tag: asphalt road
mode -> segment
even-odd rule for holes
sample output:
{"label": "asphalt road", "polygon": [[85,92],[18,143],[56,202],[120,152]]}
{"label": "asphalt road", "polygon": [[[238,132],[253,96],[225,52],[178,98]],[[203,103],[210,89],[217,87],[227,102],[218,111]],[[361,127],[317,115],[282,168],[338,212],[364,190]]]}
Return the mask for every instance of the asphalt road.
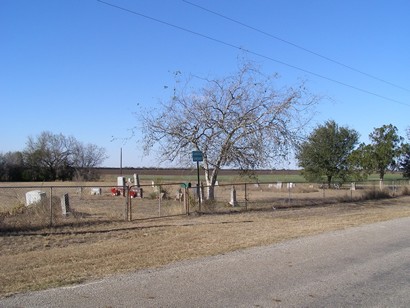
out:
{"label": "asphalt road", "polygon": [[0,300],[0,307],[277,307],[410,307],[410,217],[294,240],[271,246],[254,248],[218,256],[192,261],[180,262],[160,269],[139,271],[125,275],[116,276],[86,284],[18,295]]}

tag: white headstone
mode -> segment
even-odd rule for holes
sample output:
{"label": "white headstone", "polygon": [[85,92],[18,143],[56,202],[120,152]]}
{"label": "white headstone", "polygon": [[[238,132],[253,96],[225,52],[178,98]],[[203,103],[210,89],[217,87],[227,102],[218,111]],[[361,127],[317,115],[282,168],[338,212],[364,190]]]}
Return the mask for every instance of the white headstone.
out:
{"label": "white headstone", "polygon": [[282,182],[277,182],[276,187],[278,189],[282,189],[282,184],[283,186]]}
{"label": "white headstone", "polygon": [[140,187],[140,183],[138,174],[135,174],[133,175],[134,179],[134,185],[137,185],[135,186]]}
{"label": "white headstone", "polygon": [[26,206],[27,206],[38,203],[46,199],[46,193],[42,191],[38,190],[34,190],[26,193]]}
{"label": "white headstone", "polygon": [[117,177],[117,186],[121,187],[125,186],[125,177],[119,176],[121,177]]}
{"label": "white headstone", "polygon": [[231,199],[229,203],[231,205],[234,207],[238,205],[236,198],[236,191],[234,186],[232,186],[231,191]]}
{"label": "white headstone", "polygon": [[101,195],[101,188],[91,188],[91,195]]}

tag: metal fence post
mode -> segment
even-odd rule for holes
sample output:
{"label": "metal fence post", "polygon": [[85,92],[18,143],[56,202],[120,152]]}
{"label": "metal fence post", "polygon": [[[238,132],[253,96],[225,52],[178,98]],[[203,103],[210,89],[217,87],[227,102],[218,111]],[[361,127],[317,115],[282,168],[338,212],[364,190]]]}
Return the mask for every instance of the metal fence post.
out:
{"label": "metal fence post", "polygon": [[158,198],[159,201],[158,206],[158,216],[161,217],[161,198],[162,200],[161,195],[162,189],[161,185],[157,186],[159,187]]}
{"label": "metal fence post", "polygon": [[128,188],[128,194],[127,192],[128,196],[127,198],[128,200],[128,221],[132,221],[132,204],[131,191],[131,187]]}
{"label": "metal fence post", "polygon": [[186,215],[189,215],[189,212],[188,197],[187,189],[184,185],[183,195],[183,199]]}
{"label": "metal fence post", "polygon": [[244,191],[245,197],[244,195],[245,199],[245,209],[247,212],[248,208],[248,202],[247,189],[247,185],[245,182],[244,187]]}
{"label": "metal fence post", "polygon": [[392,183],[393,189],[393,196],[397,195],[396,194],[396,189],[397,191],[396,184],[396,183],[393,179]]}
{"label": "metal fence post", "polygon": [[291,183],[287,183],[288,191],[288,203],[290,207],[291,201]]}
{"label": "metal fence post", "polygon": [[123,187],[123,196],[127,197],[126,198],[125,201],[124,216],[124,220],[126,221],[128,220],[128,216],[129,212],[128,211],[129,203],[128,198],[129,194],[128,191],[128,187],[124,186]]}
{"label": "metal fence post", "polygon": [[49,223],[51,228],[53,225],[53,207],[52,203],[53,195],[52,188],[50,185],[50,199],[49,203],[50,209],[50,221]]}

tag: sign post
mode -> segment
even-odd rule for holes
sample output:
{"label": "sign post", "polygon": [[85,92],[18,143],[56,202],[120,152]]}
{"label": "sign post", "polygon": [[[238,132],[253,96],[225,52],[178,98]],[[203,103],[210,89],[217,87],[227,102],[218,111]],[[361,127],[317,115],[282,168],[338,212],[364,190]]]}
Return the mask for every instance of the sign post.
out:
{"label": "sign post", "polygon": [[200,151],[192,151],[192,155],[193,161],[197,163],[197,191],[199,206],[199,212],[201,212],[201,196],[200,185],[199,166],[199,162],[203,161],[203,153]]}

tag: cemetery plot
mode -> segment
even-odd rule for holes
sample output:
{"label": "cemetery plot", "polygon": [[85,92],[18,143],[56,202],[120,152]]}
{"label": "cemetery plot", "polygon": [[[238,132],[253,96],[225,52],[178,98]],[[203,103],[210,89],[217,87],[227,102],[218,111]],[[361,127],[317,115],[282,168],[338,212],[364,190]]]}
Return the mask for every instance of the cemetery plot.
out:
{"label": "cemetery plot", "polygon": [[[324,187],[320,184],[294,183],[288,183],[277,182],[273,183],[265,183],[225,185],[216,186],[214,191],[215,199],[212,201],[204,200],[201,211],[206,212],[227,212],[248,210],[289,208],[293,207],[312,206],[333,203],[358,199],[370,189],[374,189],[374,187],[362,187],[352,190],[350,185],[337,189]],[[190,204],[190,208],[197,210],[197,202],[194,198],[195,202]],[[207,187],[204,188],[206,194]]]}
{"label": "cemetery plot", "polygon": [[39,227],[63,225],[81,222],[117,221],[124,219],[125,198],[112,198],[110,191],[110,187],[102,187],[97,190],[89,187],[64,187],[57,186],[53,187],[43,187],[39,188],[27,187],[0,187],[0,229],[35,228]]}
{"label": "cemetery plot", "polygon": [[226,213],[251,210],[274,210],[283,208],[304,207],[309,207],[333,203],[360,200],[365,194],[382,192],[392,196],[399,195],[406,186],[384,185],[382,191],[379,184],[346,184],[342,186],[328,188],[327,185],[317,184],[283,182],[265,183],[239,183],[215,186],[213,193],[214,198],[207,200],[209,187],[201,186],[199,194],[196,187],[191,187],[189,183],[175,184],[150,182],[151,184],[137,185],[121,180],[120,187],[117,183],[107,186],[37,186],[26,186],[16,187],[11,184],[6,187],[0,187],[0,230],[12,230],[36,228],[43,227],[121,221],[128,221],[187,214],[196,212],[205,213]]}

